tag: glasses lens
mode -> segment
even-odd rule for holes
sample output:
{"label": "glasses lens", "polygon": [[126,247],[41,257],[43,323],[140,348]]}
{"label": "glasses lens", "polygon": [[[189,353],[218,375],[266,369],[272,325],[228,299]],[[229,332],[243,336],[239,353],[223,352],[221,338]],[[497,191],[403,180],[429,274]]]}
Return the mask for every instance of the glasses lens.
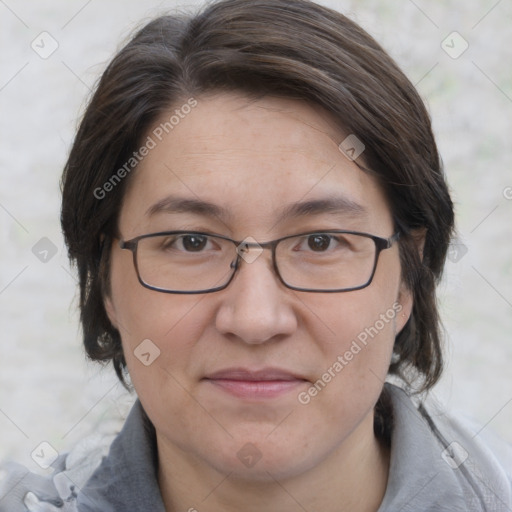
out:
{"label": "glasses lens", "polygon": [[189,292],[212,289],[222,286],[228,282],[233,272],[231,265],[237,257],[236,249],[233,243],[218,237],[196,233],[181,233],[146,237],[139,240],[137,251],[137,262],[140,278],[147,285],[164,290]]}
{"label": "glasses lens", "polygon": [[361,287],[367,284],[371,278],[375,267],[376,245],[371,237],[347,233],[319,232],[312,234],[302,235],[285,239],[278,244],[276,251],[276,263],[283,281],[290,287],[314,290],[340,290]]}

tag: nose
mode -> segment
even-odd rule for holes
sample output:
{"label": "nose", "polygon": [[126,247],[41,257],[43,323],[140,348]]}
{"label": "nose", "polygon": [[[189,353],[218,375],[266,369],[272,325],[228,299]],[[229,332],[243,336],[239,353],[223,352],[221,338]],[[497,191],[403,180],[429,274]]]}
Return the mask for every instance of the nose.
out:
{"label": "nose", "polygon": [[270,255],[266,250],[253,261],[241,259],[239,263],[240,267],[229,286],[221,292],[222,300],[216,315],[216,329],[226,336],[235,337],[248,344],[259,344],[291,335],[296,329],[298,324],[295,311],[292,306],[290,291],[280,281],[273,268]]}

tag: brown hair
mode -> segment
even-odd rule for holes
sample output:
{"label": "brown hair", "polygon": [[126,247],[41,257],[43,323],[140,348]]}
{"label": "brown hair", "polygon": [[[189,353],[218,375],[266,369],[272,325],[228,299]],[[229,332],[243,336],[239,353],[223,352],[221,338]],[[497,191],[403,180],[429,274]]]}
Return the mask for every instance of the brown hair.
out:
{"label": "brown hair", "polygon": [[[395,355],[389,371],[411,383],[417,377],[416,390],[428,390],[439,378],[442,368],[440,329],[435,292],[436,282],[440,279],[453,227],[453,209],[427,111],[415,88],[383,49],[359,26],[341,14],[307,0],[222,0],[208,5],[196,15],[161,16],[145,25],[114,58],[102,76],[84,114],[62,176],[63,198],[61,220],[70,258],[77,265],[80,285],[80,306],[85,348],[91,359],[112,362],[119,377],[123,382],[125,363],[119,333],[109,321],[103,303],[104,294],[108,292],[108,264],[111,238],[116,234],[118,216],[128,177],[115,185],[105,199],[98,199],[95,193],[132,156],[155,121],[184,99],[209,92],[239,91],[260,96],[268,94],[310,101],[327,109],[345,132],[355,134],[366,146],[363,159],[387,195],[396,227],[401,233],[399,244],[404,282],[413,292],[414,304],[411,318],[395,339]],[[426,233],[422,257],[418,253],[414,235],[420,229]],[[376,409],[378,429],[383,403],[382,396]]]}

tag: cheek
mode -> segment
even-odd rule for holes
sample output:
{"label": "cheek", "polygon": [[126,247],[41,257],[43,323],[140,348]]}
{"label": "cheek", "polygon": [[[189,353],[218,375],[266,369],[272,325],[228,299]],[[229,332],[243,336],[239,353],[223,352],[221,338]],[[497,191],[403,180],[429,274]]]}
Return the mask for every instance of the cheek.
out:
{"label": "cheek", "polygon": [[112,264],[112,297],[117,325],[121,335],[125,357],[133,381],[152,379],[156,381],[161,377],[154,371],[150,373],[145,370],[146,366],[165,368],[173,373],[180,368],[186,369],[191,363],[194,345],[200,337],[208,318],[209,313],[205,311],[201,296],[191,295],[166,294],[145,288],[138,281],[131,260],[127,258],[118,258]]}
{"label": "cheek", "polygon": [[357,340],[363,345],[373,340],[394,340],[397,325],[403,307],[398,301],[398,297],[392,286],[385,291],[369,287],[368,288],[337,296],[319,296],[307,304],[313,314],[309,316],[309,322],[308,329],[316,333],[315,339],[319,342],[326,353],[335,353],[349,349],[352,342]]}
{"label": "cheek", "polygon": [[348,294],[330,298],[325,296],[316,298],[315,304],[310,303],[311,310],[317,312],[314,328],[310,326],[324,365],[318,371],[316,383],[303,397],[303,403],[317,398],[326,405],[334,400],[339,406],[339,411],[348,407],[356,407],[363,394],[372,402],[372,395],[377,399],[387,374],[400,316],[404,308],[398,301],[398,286],[391,283],[374,282],[371,287]]}

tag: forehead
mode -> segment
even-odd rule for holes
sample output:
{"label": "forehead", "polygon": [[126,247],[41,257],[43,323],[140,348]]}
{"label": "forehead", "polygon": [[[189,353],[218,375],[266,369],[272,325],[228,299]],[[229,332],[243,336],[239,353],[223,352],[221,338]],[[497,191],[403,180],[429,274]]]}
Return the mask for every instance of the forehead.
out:
{"label": "forehead", "polygon": [[[331,117],[320,108],[301,101],[270,97],[254,100],[235,93],[197,97],[197,106],[166,124],[179,107],[175,107],[159,119],[147,135],[153,139],[154,145],[132,176],[124,199],[120,223],[130,231],[149,228],[154,217],[164,213],[170,214],[178,204],[207,203],[223,215],[227,228],[236,230],[238,224],[255,229],[273,226],[277,219],[286,221],[286,216],[299,211],[302,218],[308,214],[308,205],[301,208],[299,204],[309,204],[310,214],[319,215],[323,203],[328,211],[335,203],[351,217],[359,216],[370,230],[390,222],[390,213],[385,198],[376,181],[342,153],[338,146],[349,135],[338,128]],[[204,217],[214,212],[204,208]],[[199,215],[201,208],[192,208]]]}

